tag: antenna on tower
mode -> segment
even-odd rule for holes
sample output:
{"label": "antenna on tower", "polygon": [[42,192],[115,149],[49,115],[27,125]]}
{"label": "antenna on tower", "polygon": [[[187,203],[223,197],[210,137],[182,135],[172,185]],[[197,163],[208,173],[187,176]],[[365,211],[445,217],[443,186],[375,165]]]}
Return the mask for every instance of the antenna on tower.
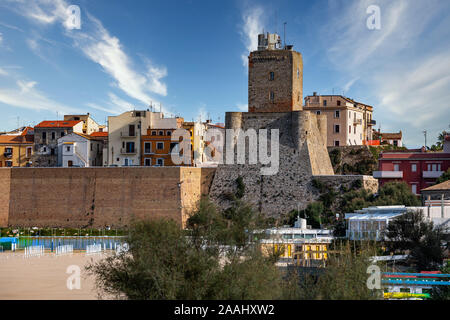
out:
{"label": "antenna on tower", "polygon": [[284,49],[286,49],[286,26],[287,22],[284,22]]}

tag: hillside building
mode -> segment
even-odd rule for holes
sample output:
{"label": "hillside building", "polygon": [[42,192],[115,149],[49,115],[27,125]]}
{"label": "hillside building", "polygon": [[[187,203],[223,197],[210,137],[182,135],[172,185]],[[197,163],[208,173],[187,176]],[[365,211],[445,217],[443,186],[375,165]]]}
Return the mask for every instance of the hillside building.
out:
{"label": "hillside building", "polygon": [[372,128],[377,122],[372,119],[373,107],[353,100],[349,98],[339,95],[318,95],[314,92],[312,96],[305,97],[305,104],[303,109],[310,111],[318,115],[325,115],[327,119],[327,146],[365,145],[369,141],[373,140],[372,133]]}

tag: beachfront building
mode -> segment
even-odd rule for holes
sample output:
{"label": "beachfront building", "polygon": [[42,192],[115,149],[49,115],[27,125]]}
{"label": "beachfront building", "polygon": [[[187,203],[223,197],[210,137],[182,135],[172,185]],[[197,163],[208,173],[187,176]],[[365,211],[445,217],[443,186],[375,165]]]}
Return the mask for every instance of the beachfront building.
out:
{"label": "beachfront building", "polygon": [[380,241],[384,240],[384,232],[391,221],[396,218],[411,211],[420,211],[428,220],[433,221],[436,227],[443,224],[447,224],[450,217],[450,206],[443,213],[440,207],[433,207],[429,206],[425,207],[408,207],[401,205],[396,205],[394,206],[374,206],[357,210],[353,213],[346,213],[345,218],[347,227],[346,236],[349,240],[373,240]]}
{"label": "beachfront building", "polygon": [[328,258],[327,254],[329,245],[333,239],[332,230],[322,229],[311,229],[311,226],[307,226],[306,219],[298,218],[294,227],[273,228],[265,230],[264,238],[260,242],[261,249],[264,254],[269,254],[273,252],[280,252],[281,261],[293,262],[299,265],[305,266],[322,265],[324,260]]}

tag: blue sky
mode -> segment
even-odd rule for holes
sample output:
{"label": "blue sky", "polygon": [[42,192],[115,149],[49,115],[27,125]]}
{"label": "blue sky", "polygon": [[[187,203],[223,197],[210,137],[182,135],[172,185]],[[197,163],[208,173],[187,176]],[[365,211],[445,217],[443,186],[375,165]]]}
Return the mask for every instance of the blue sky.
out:
{"label": "blue sky", "polygon": [[[225,111],[247,110],[247,67],[245,62],[249,51],[256,48],[257,34],[263,30],[283,34],[283,22],[287,22],[286,40],[302,53],[304,62],[304,96],[317,92],[321,94],[341,94],[374,106],[374,118],[383,131],[404,131],[404,141],[409,148],[423,145],[423,130],[428,130],[428,142],[435,142],[438,133],[450,126],[450,2],[433,0],[339,1],[212,1],[84,0],[74,1],[54,0],[0,0],[0,130],[15,129],[18,125],[34,125],[45,119],[61,119],[63,114],[90,112],[99,123],[104,123],[107,117],[134,108],[147,108],[151,101],[167,113],[180,115],[187,120],[210,117],[216,122],[223,122]],[[81,11],[81,30],[67,28],[67,6],[78,5]],[[368,30],[366,9],[371,5],[380,6],[381,29]]]}

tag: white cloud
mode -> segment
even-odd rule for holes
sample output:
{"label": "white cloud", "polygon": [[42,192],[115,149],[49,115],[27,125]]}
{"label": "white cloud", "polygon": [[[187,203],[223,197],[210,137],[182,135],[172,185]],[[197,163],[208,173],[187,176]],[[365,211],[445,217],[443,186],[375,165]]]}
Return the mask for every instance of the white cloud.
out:
{"label": "white cloud", "polygon": [[[16,12],[23,15],[40,24],[49,25],[59,22],[64,28],[64,34],[74,41],[74,46],[80,49],[86,57],[101,66],[102,70],[114,79],[114,86],[121,90],[130,97],[146,105],[157,100],[151,95],[156,94],[163,96],[167,96],[167,88],[162,79],[167,76],[167,69],[162,66],[156,66],[150,63],[148,58],[144,62],[145,68],[135,66],[132,59],[127,55],[123,46],[118,38],[110,34],[100,21],[82,9],[82,30],[72,30],[67,26],[68,16],[66,9],[69,5],[66,1],[62,0],[49,1],[47,0],[39,0],[31,2],[24,2],[16,0],[18,7]],[[39,55],[39,45],[35,39],[29,39],[27,43],[32,51]]]}
{"label": "white cloud", "polygon": [[252,51],[257,50],[258,42],[258,34],[262,33],[263,29],[262,17],[264,12],[261,7],[252,7],[244,12],[242,16],[243,24],[240,31],[241,37],[244,44],[246,48],[246,52],[243,53],[241,57],[244,66],[248,66],[248,54]]}
{"label": "white cloud", "polygon": [[3,40],[3,35],[0,31],[0,46],[2,44]]}
{"label": "white cloud", "polygon": [[402,130],[406,144],[411,147],[423,145],[421,130],[427,129],[434,137],[439,132],[447,128],[450,111],[448,104],[450,97],[450,44],[449,40],[450,20],[442,18],[442,14],[450,11],[450,3],[434,0],[423,2],[414,2],[403,0],[392,1],[382,0],[376,2],[380,7],[381,30],[369,30],[366,26],[366,19],[370,16],[365,12],[368,6],[374,4],[372,0],[363,0],[350,3],[341,1],[331,2],[328,12],[329,23],[324,25],[318,38],[327,49],[326,56],[338,72],[342,74],[342,88],[348,92],[356,81],[360,84],[358,92],[362,87],[366,95],[359,98],[363,103],[370,96],[374,105],[374,118],[384,131],[397,131]]}
{"label": "white cloud", "polygon": [[7,74],[9,73],[4,70],[5,69],[0,68],[0,75],[5,76],[9,75]]}
{"label": "white cloud", "polygon": [[72,108],[61,103],[55,101],[48,97],[43,93],[35,88],[37,83],[35,81],[17,80],[16,83],[17,87],[13,88],[4,88],[0,89],[0,102],[9,105],[22,108],[37,110],[57,111],[66,114],[82,112],[80,110]]}
{"label": "white cloud", "polygon": [[236,103],[236,108],[241,111],[243,112],[247,112],[248,110],[248,104],[244,104],[238,103],[237,105]]}

